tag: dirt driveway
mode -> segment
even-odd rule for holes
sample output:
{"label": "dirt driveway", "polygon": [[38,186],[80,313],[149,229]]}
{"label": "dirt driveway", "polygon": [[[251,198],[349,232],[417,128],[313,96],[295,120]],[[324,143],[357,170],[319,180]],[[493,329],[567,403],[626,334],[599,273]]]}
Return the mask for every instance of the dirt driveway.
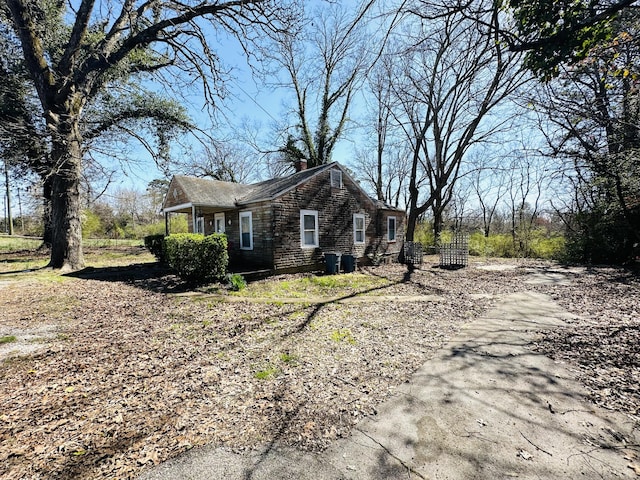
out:
{"label": "dirt driveway", "polygon": [[[509,262],[496,269],[494,262],[456,271],[439,270],[427,264],[408,277],[403,267],[384,267],[364,272],[368,283],[319,300],[287,302],[282,299],[225,301],[218,295],[176,296],[183,289],[172,279],[116,271],[98,278],[90,275],[45,282],[24,280],[0,288],[0,336],[48,325],[55,329],[55,337],[39,340],[40,350],[29,355],[14,355],[0,365],[0,476],[15,478],[132,478],[160,463],[202,445],[213,445],[229,452],[255,452],[265,445],[278,445],[296,452],[330,451],[339,439],[348,438],[356,425],[375,420],[386,401],[395,397],[415,372],[454,338],[463,326],[479,318],[505,295],[525,291],[544,294],[581,317],[566,327],[535,338],[534,348],[569,362],[573,374],[588,385],[587,395],[598,404],[615,408],[637,421],[638,386],[637,313],[640,296],[634,276],[617,269],[569,271],[547,263]],[[575,349],[567,338],[585,347],[587,362],[571,357]],[[267,281],[295,284],[295,276]],[[605,329],[597,321],[604,312],[608,318]],[[597,342],[609,338],[604,350]],[[363,302],[356,294],[372,297]],[[249,288],[260,289],[261,281]]]}

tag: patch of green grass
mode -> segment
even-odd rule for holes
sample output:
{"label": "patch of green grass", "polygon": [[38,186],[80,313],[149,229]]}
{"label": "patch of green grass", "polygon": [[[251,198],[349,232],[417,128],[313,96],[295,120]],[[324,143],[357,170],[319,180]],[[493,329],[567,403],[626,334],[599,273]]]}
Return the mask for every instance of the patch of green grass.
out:
{"label": "patch of green grass", "polygon": [[83,245],[90,247],[143,247],[144,243],[142,239],[121,239],[99,238],[89,238],[87,239],[83,239]]}
{"label": "patch of green grass", "polygon": [[106,267],[124,266],[143,263],[153,263],[157,260],[148,250],[140,248],[126,248],[118,249],[113,247],[90,250],[85,253],[85,265],[97,268]]}
{"label": "patch of green grass", "polygon": [[300,320],[307,317],[308,313],[304,311],[299,310],[293,312],[288,315],[289,320]]}
{"label": "patch of green grass", "polygon": [[357,293],[365,293],[370,290],[376,290],[391,284],[388,279],[365,274],[352,273],[339,275],[311,275],[293,279],[279,280],[272,279],[254,283],[238,294],[242,296],[269,298],[296,298],[336,296]]}
{"label": "patch of green grass", "polygon": [[264,368],[254,373],[254,378],[261,380],[266,380],[271,378],[275,376],[279,371],[277,368],[271,365],[269,365]]}
{"label": "patch of green grass", "polygon": [[235,291],[240,291],[246,289],[247,283],[243,276],[239,274],[228,274],[227,279],[230,290]]}
{"label": "patch of green grass", "polygon": [[298,360],[296,356],[287,352],[280,354],[279,359],[280,357],[280,361],[287,364],[294,365],[298,363]]}
{"label": "patch of green grass", "polygon": [[331,333],[331,340],[338,342],[346,342],[353,345],[356,341],[350,329],[342,329],[336,330]]}
{"label": "patch of green grass", "polygon": [[[50,260],[47,250],[37,250],[41,245],[42,241],[38,239],[9,237],[0,235],[0,273],[4,274],[4,279],[17,279],[27,275],[31,278],[46,281],[65,281],[66,277],[62,276],[59,271],[45,268]],[[143,247],[140,240],[120,240],[116,241],[107,239],[105,240],[87,240],[83,241],[85,264],[89,267],[95,268],[125,266],[143,263],[152,263],[156,261],[155,257]]]}
{"label": "patch of green grass", "polygon": [[42,243],[42,239],[32,238],[25,238],[15,237],[0,235],[0,252],[12,252],[30,250],[36,250]]}
{"label": "patch of green grass", "polygon": [[0,337],[0,344],[4,344],[16,342],[17,340],[16,336],[12,335],[10,335],[6,336]]}

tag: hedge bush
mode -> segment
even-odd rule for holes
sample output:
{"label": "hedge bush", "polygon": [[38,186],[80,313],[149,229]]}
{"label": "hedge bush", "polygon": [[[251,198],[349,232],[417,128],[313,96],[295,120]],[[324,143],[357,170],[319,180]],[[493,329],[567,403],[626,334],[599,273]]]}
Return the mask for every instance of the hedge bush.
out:
{"label": "hedge bush", "polygon": [[213,234],[206,237],[200,234],[179,233],[170,235],[164,239],[164,253],[168,264],[184,279],[196,283],[204,283],[223,280],[227,272],[228,263],[227,240],[225,234]]}
{"label": "hedge bush", "polygon": [[144,245],[159,261],[163,262],[165,261],[164,248],[164,242],[165,234],[156,234],[154,235],[149,235],[144,237]]}

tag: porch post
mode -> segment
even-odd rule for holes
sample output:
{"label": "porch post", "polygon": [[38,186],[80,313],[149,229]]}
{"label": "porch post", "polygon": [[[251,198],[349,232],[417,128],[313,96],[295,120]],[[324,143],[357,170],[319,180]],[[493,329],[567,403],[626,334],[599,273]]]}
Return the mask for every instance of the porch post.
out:
{"label": "porch post", "polygon": [[192,204],[192,233],[196,233],[196,209],[195,205]]}
{"label": "porch post", "polygon": [[168,236],[169,234],[169,212],[164,211],[165,223],[165,236]]}

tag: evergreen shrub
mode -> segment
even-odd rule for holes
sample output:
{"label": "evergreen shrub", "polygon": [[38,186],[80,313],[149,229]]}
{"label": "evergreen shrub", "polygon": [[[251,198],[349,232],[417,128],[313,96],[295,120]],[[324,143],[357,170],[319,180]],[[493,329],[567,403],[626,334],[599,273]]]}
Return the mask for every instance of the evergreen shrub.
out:
{"label": "evergreen shrub", "polygon": [[163,262],[165,261],[164,248],[164,242],[165,234],[155,234],[153,235],[149,235],[144,237],[144,245],[159,261]]}
{"label": "evergreen shrub", "polygon": [[224,234],[213,234],[206,237],[200,234],[179,233],[170,235],[164,239],[164,251],[167,263],[185,280],[196,283],[205,283],[223,280],[226,274],[228,265],[227,239]]}

